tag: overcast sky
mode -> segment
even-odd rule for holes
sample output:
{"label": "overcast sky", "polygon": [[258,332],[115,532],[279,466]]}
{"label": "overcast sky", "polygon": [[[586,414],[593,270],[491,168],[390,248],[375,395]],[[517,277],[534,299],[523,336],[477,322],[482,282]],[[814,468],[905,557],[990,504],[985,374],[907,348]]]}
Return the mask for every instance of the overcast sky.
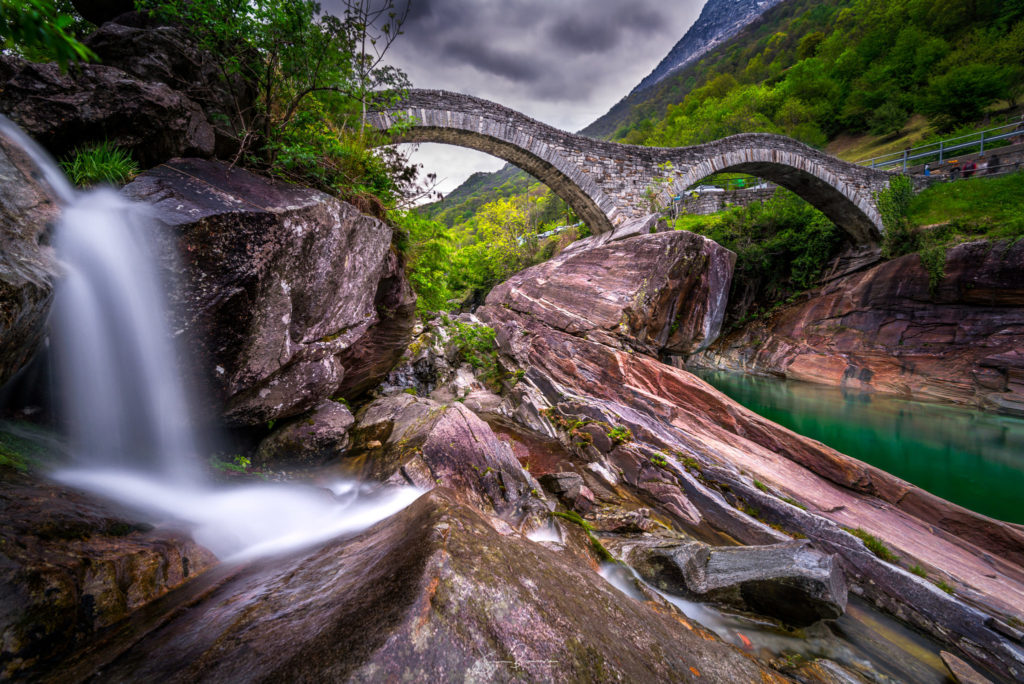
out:
{"label": "overcast sky", "polygon": [[[581,129],[603,114],[655,67],[696,19],[706,0],[414,0],[403,34],[392,46],[388,61],[408,73],[414,87],[452,90],[496,101],[549,124],[572,132]],[[500,169],[504,162],[483,154],[450,145],[421,145],[413,160],[443,179],[442,193],[456,188],[472,171]]]}

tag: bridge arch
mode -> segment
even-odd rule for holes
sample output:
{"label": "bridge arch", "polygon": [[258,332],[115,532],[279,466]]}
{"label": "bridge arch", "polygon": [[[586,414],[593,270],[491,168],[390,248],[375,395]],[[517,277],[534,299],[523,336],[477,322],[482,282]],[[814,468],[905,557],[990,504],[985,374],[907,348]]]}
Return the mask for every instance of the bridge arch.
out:
{"label": "bridge arch", "polygon": [[674,178],[671,187],[673,193],[679,194],[711,175],[723,172],[747,173],[789,189],[825,214],[832,222],[841,227],[858,243],[878,242],[882,232],[881,216],[874,202],[874,192],[887,187],[888,175],[878,176],[878,172],[842,162],[844,174],[835,170],[837,160],[821,152],[787,137],[769,134],[740,134],[707,144],[680,149],[686,152],[682,161],[685,170]]}
{"label": "bridge arch", "polygon": [[369,121],[379,128],[390,128],[402,113],[412,118],[413,126],[396,140],[400,142],[433,142],[453,144],[486,152],[512,163],[545,183],[553,192],[566,201],[595,234],[609,232],[628,219],[642,218],[650,213],[650,190],[665,186],[657,181],[665,176],[666,163],[670,163],[671,193],[679,194],[709,175],[725,171],[750,173],[792,190],[846,230],[857,243],[877,242],[884,230],[873,194],[888,186],[889,173],[842,161],[785,136],[766,134],[740,134],[702,145],[674,148],[651,148],[596,140],[558,130],[496,103],[461,94],[434,90],[410,90],[402,101],[389,110],[376,112]]}

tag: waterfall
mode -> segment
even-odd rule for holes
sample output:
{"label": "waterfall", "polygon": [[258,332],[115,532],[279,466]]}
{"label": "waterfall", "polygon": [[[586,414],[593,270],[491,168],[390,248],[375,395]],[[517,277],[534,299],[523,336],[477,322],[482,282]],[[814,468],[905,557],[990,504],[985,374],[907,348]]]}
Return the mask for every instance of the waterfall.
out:
{"label": "waterfall", "polygon": [[155,247],[157,224],[148,216],[147,207],[130,202],[109,187],[77,193],[46,153],[1,115],[0,133],[23,148],[63,204],[53,243],[64,275],[57,285],[51,320],[50,347],[56,358],[56,388],[59,416],[68,433],[74,465],[51,475],[60,482],[102,495],[131,506],[158,523],[170,521],[190,527],[196,540],[222,558],[245,558],[287,551],[362,529],[404,508],[420,494],[413,488],[384,488],[346,481],[330,481],[319,487],[296,484],[256,484],[215,486],[203,473],[200,446],[189,420],[189,405],[168,324],[165,291]]}
{"label": "waterfall", "polygon": [[51,320],[61,397],[61,412],[67,423],[74,455],[85,466],[111,466],[156,474],[180,481],[195,481],[198,476],[196,465],[197,443],[190,424],[184,388],[177,365],[168,324],[158,261],[148,248],[155,228],[142,207],[131,203],[110,189],[104,188],[75,196],[63,209],[54,244],[65,276],[58,286]]}

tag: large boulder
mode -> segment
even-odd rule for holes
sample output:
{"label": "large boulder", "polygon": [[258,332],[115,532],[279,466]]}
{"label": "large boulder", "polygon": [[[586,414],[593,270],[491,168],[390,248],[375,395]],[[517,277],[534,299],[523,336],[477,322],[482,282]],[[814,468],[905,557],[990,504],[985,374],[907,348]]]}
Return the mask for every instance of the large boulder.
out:
{"label": "large boulder", "polygon": [[408,484],[425,489],[441,486],[452,488],[461,501],[519,524],[528,518],[547,514],[548,510],[540,485],[520,464],[508,443],[498,438],[489,426],[462,404],[443,405],[432,400],[402,394],[377,399],[358,413],[358,423],[353,432],[353,451],[363,457],[357,460],[363,477],[400,484]]}
{"label": "large boulder", "polygon": [[313,551],[252,566],[216,588],[200,601],[140,629],[141,638],[93,660],[105,680],[187,682],[244,681],[583,681],[680,682],[684,681],[781,682],[786,680],[665,605],[654,606],[630,598],[574,559],[514,534],[499,534],[480,514],[456,502],[446,490],[434,490],[405,510],[352,539],[338,540]]}
{"label": "large boulder", "polygon": [[844,575],[836,558],[812,548],[806,540],[779,544],[755,546],[713,547],[697,542],[678,544],[625,544],[623,551],[627,561],[646,579],[670,591],[718,602],[740,609],[777,618],[790,625],[803,627],[823,619],[835,619],[844,613],[847,601],[847,587]]}
{"label": "large boulder", "polygon": [[770,318],[739,329],[687,361],[694,366],[774,374],[793,379],[928,400],[951,401],[1024,416],[1024,294],[1024,242],[981,242],[957,245],[947,251],[943,278],[933,290],[930,286],[930,275],[917,254],[908,255],[832,281],[806,299],[781,310]]}
{"label": "large boulder", "polygon": [[205,571],[216,562],[213,554],[182,533],[138,523],[133,518],[74,490],[0,472],[0,506],[5,520],[0,530],[0,679],[12,678],[31,667],[48,668],[53,660],[86,643],[99,632]]}
{"label": "large boulder", "polygon": [[721,329],[736,255],[701,235],[680,231],[637,236],[587,249],[572,250],[517,274],[493,289],[486,299],[487,306],[500,306],[536,319],[554,329],[614,346],[631,348],[654,355],[662,351],[681,355],[704,348],[716,339]]}
{"label": "large boulder", "polygon": [[323,193],[265,179],[225,164],[182,158],[145,172],[123,190],[129,197],[151,204],[155,218],[165,226],[170,251],[182,254],[178,270],[179,285],[174,289],[175,329],[183,332],[205,381],[221,401],[224,417],[233,425],[254,425],[307,412],[340,391],[355,392],[345,381],[348,375],[360,378],[357,389],[382,376],[406,346],[413,324],[414,300],[403,296],[410,289],[391,247],[390,227]]}
{"label": "large boulder", "polygon": [[20,145],[0,128],[0,385],[2,385],[34,355],[42,339],[53,295],[53,281],[58,271],[52,248],[48,244],[51,230],[59,215],[59,204],[53,190],[41,177],[41,173]]}
{"label": "large boulder", "polygon": [[128,149],[143,166],[153,166],[176,156],[210,156],[214,153],[215,133],[202,109],[185,95],[162,83],[142,80],[114,67],[102,65],[81,65],[74,74],[62,72],[58,65],[32,63],[12,55],[0,55],[0,112],[8,116],[55,156],[64,156],[80,145],[107,140]]}
{"label": "large boulder", "polygon": [[143,81],[161,83],[186,96],[201,107],[212,124],[216,137],[217,157],[228,158],[236,154],[241,133],[254,109],[257,92],[253,86],[240,76],[225,73],[222,63],[210,52],[200,49],[181,27],[164,24],[150,15],[132,12],[101,25],[96,31],[85,38],[84,43],[94,51],[103,65],[117,68]]}

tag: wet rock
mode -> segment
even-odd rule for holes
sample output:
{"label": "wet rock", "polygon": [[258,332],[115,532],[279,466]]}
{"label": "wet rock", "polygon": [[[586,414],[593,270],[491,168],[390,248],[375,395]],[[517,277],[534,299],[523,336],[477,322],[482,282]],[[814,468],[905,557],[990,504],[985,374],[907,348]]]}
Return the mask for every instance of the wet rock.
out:
{"label": "wet rock", "polygon": [[123,190],[129,197],[152,204],[156,218],[167,228],[168,253],[181,253],[181,264],[170,264],[180,284],[174,288],[175,329],[184,334],[205,382],[220,400],[226,420],[233,425],[255,425],[304,413],[339,393],[349,396],[380,378],[407,343],[413,322],[411,296],[400,262],[390,249],[390,227],[323,193],[271,181],[220,163],[184,159],[172,161],[141,175]]}
{"label": "wet rock", "polygon": [[953,654],[943,650],[940,655],[943,661],[949,669],[955,681],[959,684],[991,684],[989,679],[981,675],[963,660]]}
{"label": "wet rock", "polygon": [[696,542],[668,546],[626,545],[624,552],[627,561],[649,581],[674,592],[698,596],[744,610],[773,617],[793,626],[807,626],[819,620],[838,618],[846,609],[847,587],[844,575],[834,557],[813,549],[806,540],[765,546],[712,547]]}
{"label": "wet rock", "polygon": [[185,535],[168,530],[156,530],[71,489],[32,481],[23,476],[0,478],[0,507],[4,517],[0,538],[0,678],[20,677],[19,673],[44,666],[90,640],[100,630],[111,625],[196,576],[216,562],[212,554]]}
{"label": "wet rock", "polygon": [[130,150],[143,167],[156,165],[176,156],[211,156],[214,151],[214,131],[201,108],[185,95],[162,83],[141,80],[113,67],[93,64],[80,66],[74,75],[62,72],[56,64],[31,63],[11,55],[0,55],[0,110],[58,158],[68,154],[76,147],[106,140]]}
{"label": "wet rock", "polygon": [[554,329],[611,346],[631,348],[654,355],[661,351],[681,354],[693,352],[710,344],[720,333],[736,255],[704,237],[681,230],[635,237],[597,247],[569,252],[519,273],[492,290],[486,299],[489,307],[502,307],[531,317]]}
{"label": "wet rock", "polygon": [[946,252],[945,276],[933,294],[929,288],[929,275],[915,253],[830,282],[806,300],[787,307],[766,321],[755,322],[714,343],[713,347],[690,358],[687,363],[699,367],[769,373],[806,381],[898,395],[909,398],[957,402],[1024,416],[1024,378],[1019,351],[1024,342],[1024,243],[978,242],[957,245]]}
{"label": "wet rock", "polygon": [[59,209],[57,199],[34,165],[13,141],[0,134],[0,387],[28,362],[36,352],[43,337],[53,295],[52,283],[59,272],[52,248],[48,245],[51,228],[58,218]]}
{"label": "wet rock", "polygon": [[690,681],[698,676],[709,681],[785,681],[777,675],[678,614],[631,599],[570,558],[516,535],[499,535],[478,512],[459,504],[449,492],[435,490],[402,512],[353,539],[336,541],[312,552],[256,566],[217,588],[204,600],[158,624],[129,649],[105,654],[102,675],[107,680],[216,681],[300,680],[333,681]]}
{"label": "wet rock", "polygon": [[[357,425],[353,432],[356,447],[366,451],[362,461],[362,475],[374,479],[412,485],[425,489],[441,486],[453,488],[460,500],[517,523],[527,518],[546,515],[548,510],[540,485],[520,464],[508,443],[498,438],[488,425],[462,404],[443,405],[428,399],[403,394],[377,399],[359,412]],[[382,445],[375,449],[369,447],[374,440]]]}
{"label": "wet rock", "polygon": [[354,423],[353,415],[344,405],[333,401],[325,401],[310,413],[290,420],[280,426],[261,442],[255,454],[255,463],[260,464],[318,466],[344,455],[349,443],[348,432]]}
{"label": "wet rock", "polygon": [[539,479],[541,485],[558,496],[566,506],[584,515],[593,511],[595,498],[592,490],[584,484],[583,477],[577,473],[569,472],[563,472],[543,475]]}

